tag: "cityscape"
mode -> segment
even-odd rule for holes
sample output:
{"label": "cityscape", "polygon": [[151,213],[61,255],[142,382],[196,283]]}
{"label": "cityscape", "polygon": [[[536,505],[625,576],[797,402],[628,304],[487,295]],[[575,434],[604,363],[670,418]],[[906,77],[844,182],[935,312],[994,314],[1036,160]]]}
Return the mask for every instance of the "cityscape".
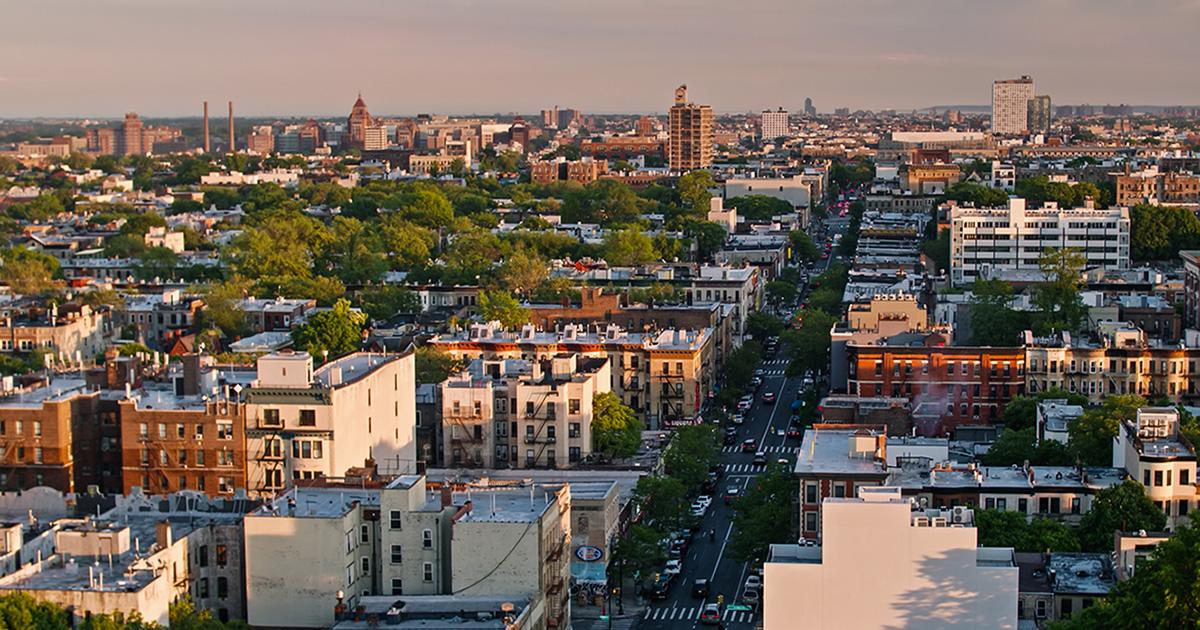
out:
{"label": "cityscape", "polygon": [[[981,7],[976,47],[955,53],[896,41],[884,21],[928,38],[937,9],[922,1],[869,16],[814,1],[808,44],[786,41],[784,23],[803,11],[756,0],[718,24],[713,7],[649,4],[635,22],[535,0],[505,8],[467,1],[356,15],[361,31],[310,61],[308,83],[291,85],[293,68],[264,71],[268,50],[302,64],[298,38],[337,32],[350,18],[304,0],[268,27],[263,3],[246,3],[239,23],[218,35],[222,2],[197,15],[134,0],[102,9],[70,0],[76,19],[135,25],[180,21],[176,48],[151,29],[164,51],[136,70],[128,40],[88,44],[131,74],[119,87],[60,61],[81,54],[79,25],[62,26],[62,49],[43,52],[43,76],[18,63],[0,74],[0,624],[45,630],[254,629],[590,630],[1101,629],[1200,627],[1200,480],[1200,95],[1180,75],[1197,47],[1177,39],[1200,15],[1189,3],[1158,7],[1164,45],[1071,68],[1078,33],[1040,42],[1001,61],[981,54],[1010,22]],[[255,57],[212,73],[252,22],[263,28]],[[1147,29],[1144,12],[1096,8],[1093,25]],[[50,20],[46,7],[22,1],[4,13],[35,32]],[[721,55],[668,27],[722,35]],[[961,16],[943,15],[947,44],[967,44]],[[829,34],[851,22],[863,41],[835,48]],[[30,63],[28,32],[0,47]],[[1065,20],[1089,8],[1048,6],[1045,19]],[[609,37],[622,50],[581,52]],[[1101,64],[1129,82],[1098,81]],[[64,80],[91,96],[66,97]]]}

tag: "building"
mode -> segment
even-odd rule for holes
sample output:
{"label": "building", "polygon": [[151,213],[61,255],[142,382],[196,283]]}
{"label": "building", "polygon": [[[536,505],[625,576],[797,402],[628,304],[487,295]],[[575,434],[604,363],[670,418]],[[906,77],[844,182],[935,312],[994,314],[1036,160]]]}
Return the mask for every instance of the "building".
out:
{"label": "building", "polygon": [[347,120],[347,127],[348,135],[345,141],[349,146],[364,149],[367,139],[368,129],[374,125],[372,118],[365,103],[360,94],[357,99]]}
{"label": "building", "polygon": [[1122,422],[1114,439],[1113,466],[1125,468],[1131,478],[1143,484],[1149,497],[1167,516],[1168,527],[1173,531],[1181,525],[1192,523],[1186,514],[1197,505],[1196,454],[1194,447],[1180,431],[1178,409],[1168,408],[1138,408],[1135,420]]}
{"label": "building", "polygon": [[1024,393],[1026,385],[1026,357],[1024,348],[948,346],[948,335],[941,333],[912,332],[899,334],[871,343],[847,342],[848,377],[847,392],[854,396],[869,397],[874,396],[905,397],[912,401],[912,423],[919,435],[946,436],[961,425],[991,424],[999,420],[1004,407],[1013,397]]}
{"label": "building", "polygon": [[811,98],[806,98],[804,104],[804,111],[806,116],[811,117],[815,116],[817,112]]}
{"label": "building", "polygon": [[1039,134],[1048,134],[1050,130],[1053,108],[1050,95],[1038,95],[1028,101],[1028,107],[1027,120],[1030,133]]}
{"label": "building", "polygon": [[655,136],[654,127],[655,121],[648,117],[643,116],[636,122],[636,134],[638,137],[647,138]]}
{"label": "building", "polygon": [[246,406],[247,490],[253,495],[273,495],[287,486],[290,480],[339,475],[351,467],[371,461],[387,474],[410,474],[417,473],[414,353],[396,354],[355,353],[329,362],[314,370],[310,354],[285,350],[258,358],[257,378],[242,391]]}
{"label": "building", "polygon": [[982,279],[998,278],[1021,282],[1040,281],[1045,278],[1036,262],[1046,249],[1076,248],[1087,258],[1086,267],[1102,267],[1108,270],[1128,269],[1130,265],[1130,216],[1128,208],[1121,207],[1099,210],[1089,201],[1083,209],[1062,209],[1052,202],[1046,202],[1041,209],[1027,209],[1025,199],[1010,197],[1006,208],[979,209],[954,206],[951,210],[951,281],[954,286],[961,287]]}
{"label": "building", "polygon": [[761,137],[763,141],[772,141],[780,137],[784,137],[789,135],[788,112],[781,108],[777,111],[764,110],[761,114]]}
{"label": "building", "polygon": [[604,160],[596,160],[586,157],[580,160],[569,161],[564,158],[560,157],[550,161],[542,161],[530,163],[530,175],[533,182],[541,184],[547,184],[557,181],[574,181],[585,185],[608,173],[608,162]]}
{"label": "building", "polygon": [[641,333],[630,332],[615,324],[591,327],[568,324],[557,331],[541,331],[528,324],[516,333],[504,332],[497,321],[485,324],[473,324],[461,335],[435,337],[428,342],[458,359],[505,359],[546,360],[563,354],[578,355],[582,358],[608,358],[612,377],[611,390],[652,430],[666,429],[681,423],[695,423],[702,403],[715,382],[713,330],[665,330]]}
{"label": "building", "polygon": [[824,537],[821,546],[772,545],[763,572],[763,629],[768,630],[866,628],[1017,628],[1018,570],[1013,549],[978,547],[970,511],[916,509],[898,488],[861,488],[855,496],[829,499],[823,502]]}
{"label": "building", "polygon": [[1184,288],[1182,298],[1183,305],[1182,312],[1182,325],[1188,328],[1200,328],[1200,251],[1192,250],[1180,250],[1180,256],[1183,261],[1183,270]]}
{"label": "building", "polygon": [[817,424],[805,432],[794,470],[800,489],[798,523],[801,539],[819,541],[822,535],[822,510],[826,498],[842,498],[856,496],[856,488],[881,486],[889,476],[886,455],[887,427],[882,425]]}
{"label": "building", "polygon": [[1115,183],[1116,205],[1125,206],[1132,206],[1140,204],[1165,205],[1195,204],[1200,203],[1200,176],[1186,173],[1170,172],[1162,172],[1156,167],[1149,167],[1136,172],[1111,173],[1110,177]]}
{"label": "building", "polygon": [[116,156],[153,154],[155,143],[182,140],[182,131],[176,128],[145,126],[135,113],[127,113],[120,127],[116,129],[106,128],[86,129],[85,134],[88,152]]}
{"label": "building", "polygon": [[1023,76],[1019,79],[994,81],[992,95],[991,127],[992,133],[998,135],[1021,135],[1029,132],[1030,128],[1028,120],[1029,102],[1035,98],[1033,79],[1028,76]]}
{"label": "building", "polygon": [[246,138],[247,152],[262,155],[269,155],[275,151],[275,138],[272,127],[268,125],[257,125],[252,128],[252,132]]}
{"label": "building", "polygon": [[316,301],[312,299],[287,299],[280,297],[270,300],[261,300],[254,297],[247,297],[236,302],[236,307],[243,311],[247,317],[250,328],[258,332],[289,332],[302,321],[306,313],[316,307]]}
{"label": "building", "polygon": [[687,88],[684,84],[675,91],[675,104],[669,109],[669,149],[668,166],[672,171],[683,172],[705,168],[711,165],[713,152],[713,111],[710,106],[696,105],[688,101]]}
{"label": "building", "polygon": [[643,156],[655,157],[666,159],[667,155],[666,143],[652,136],[638,136],[634,137],[620,136],[609,136],[598,139],[585,139],[581,141],[580,148],[584,157],[589,157],[600,160],[619,161],[626,161]]}
{"label": "building", "polygon": [[802,176],[795,176],[788,178],[731,178],[726,180],[719,194],[726,200],[741,196],[761,195],[784,200],[788,202],[799,212],[806,214],[804,210],[810,207],[811,201],[814,197],[812,183],[809,178]]}
{"label": "building", "polygon": [[612,372],[608,358],[583,358],[575,354],[560,354],[550,358],[530,361],[517,359],[473,359],[458,375],[453,375],[441,384],[443,455],[446,465],[454,467],[479,467],[552,468],[573,466],[590,457],[592,450],[591,420],[593,396],[611,391]]}
{"label": "building", "polygon": [[85,357],[89,359],[104,350],[115,332],[110,313],[106,310],[93,311],[91,307],[81,303],[70,302],[60,305],[51,304],[48,308],[38,305],[8,311],[0,325],[0,352],[7,353],[19,352],[26,353],[39,348],[51,349],[54,354],[78,361]]}
{"label": "building", "polygon": [[1066,399],[1047,399],[1038,403],[1036,412],[1037,432],[1038,444],[1043,440],[1053,440],[1066,444],[1069,438],[1069,423],[1083,415],[1084,411],[1083,407],[1079,405],[1070,405]]}

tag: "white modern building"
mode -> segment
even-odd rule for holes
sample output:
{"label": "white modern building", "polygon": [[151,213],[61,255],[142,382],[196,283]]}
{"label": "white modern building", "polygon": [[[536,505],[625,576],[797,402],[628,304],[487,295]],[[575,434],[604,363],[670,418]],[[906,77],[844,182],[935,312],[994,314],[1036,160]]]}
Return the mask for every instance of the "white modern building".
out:
{"label": "white modern building", "polygon": [[824,533],[823,546],[773,545],[763,571],[763,630],[791,630],[863,628],[978,629],[1016,629],[1019,571],[1013,549],[978,547],[970,510],[919,510],[895,487],[861,487],[858,498],[827,498],[823,504]]}
{"label": "white modern building", "polygon": [[1033,79],[1027,75],[1017,79],[995,81],[993,85],[992,104],[992,133],[998,135],[1019,135],[1028,132],[1028,104],[1035,96]]}
{"label": "white modern building", "polygon": [[1096,209],[1090,201],[1084,208],[1068,209],[1059,208],[1056,203],[1046,202],[1041,209],[1028,209],[1023,198],[1010,197],[1006,208],[952,207],[950,212],[951,232],[951,282],[957,287],[968,285],[978,280],[998,278],[1014,281],[1041,281],[1044,277],[1036,261],[1046,249],[1075,248],[1085,256],[1087,268],[1101,267],[1107,270],[1121,270],[1130,268],[1130,216],[1128,208]]}
{"label": "white modern building", "polygon": [[1173,531],[1179,526],[1190,522],[1187,514],[1197,503],[1196,469],[1197,461],[1194,448],[1179,430],[1179,412],[1173,408],[1138,408],[1135,420],[1122,422],[1114,439],[1113,458],[1115,467],[1125,469],[1131,478],[1142,483],[1149,498],[1166,514],[1168,527]]}

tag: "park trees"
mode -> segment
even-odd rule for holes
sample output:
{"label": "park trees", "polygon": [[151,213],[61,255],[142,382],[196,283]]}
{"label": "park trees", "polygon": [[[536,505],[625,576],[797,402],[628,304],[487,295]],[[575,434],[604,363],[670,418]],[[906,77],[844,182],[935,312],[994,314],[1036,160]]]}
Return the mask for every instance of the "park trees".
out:
{"label": "park trees", "polygon": [[733,556],[741,561],[754,563],[763,561],[771,544],[794,542],[792,527],[793,508],[792,501],[799,494],[799,485],[795,476],[786,465],[773,461],[765,471],[753,479],[747,486],[745,495],[733,503],[732,532],[730,547]]}

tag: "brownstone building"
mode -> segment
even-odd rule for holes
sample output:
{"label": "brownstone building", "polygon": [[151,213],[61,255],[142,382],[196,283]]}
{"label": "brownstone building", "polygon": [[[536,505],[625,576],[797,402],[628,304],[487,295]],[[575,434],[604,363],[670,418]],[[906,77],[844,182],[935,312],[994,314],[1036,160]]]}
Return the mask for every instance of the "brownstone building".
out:
{"label": "brownstone building", "polygon": [[1015,396],[1023,393],[1025,386],[1025,352],[1023,348],[965,347],[947,347],[948,338],[940,333],[914,333],[891,338],[894,344],[866,345],[848,343],[849,395],[865,397],[879,396],[910,399],[913,411],[913,425],[921,436],[946,436],[959,426],[991,424],[1000,418],[1004,406]]}
{"label": "brownstone building", "polygon": [[570,161],[562,160],[534,162],[530,166],[531,180],[536,183],[547,184],[557,181],[575,181],[585,185],[608,173],[608,163],[603,160],[595,160],[586,158],[582,160]]}
{"label": "brownstone building", "polygon": [[163,398],[147,397],[123,400],[119,404],[122,450],[123,492],[127,495],[135,486],[157,494],[194,489],[209,495],[231,495],[236,488],[246,488],[246,477],[244,404],[225,401],[200,401],[196,404],[160,407]]}

